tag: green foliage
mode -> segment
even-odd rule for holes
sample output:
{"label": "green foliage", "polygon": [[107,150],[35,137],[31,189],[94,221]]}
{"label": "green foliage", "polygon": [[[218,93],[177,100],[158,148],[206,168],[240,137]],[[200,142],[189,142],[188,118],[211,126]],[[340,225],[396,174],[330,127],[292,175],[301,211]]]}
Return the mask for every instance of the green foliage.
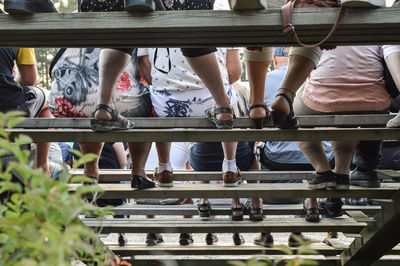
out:
{"label": "green foliage", "polygon": [[[4,161],[5,157],[14,159],[5,163],[0,163],[0,266],[5,265],[70,265],[72,260],[91,262],[96,262],[100,265],[108,264],[111,258],[111,254],[100,241],[94,231],[83,224],[77,217],[81,214],[96,215],[99,219],[112,212],[98,208],[84,200],[82,196],[89,193],[95,195],[102,193],[97,185],[82,185],[75,194],[70,193],[68,183],[73,177],[64,174],[59,180],[53,181],[41,170],[32,168],[28,159],[30,151],[22,149],[24,145],[31,142],[30,137],[20,135],[11,142],[5,127],[12,128],[23,120],[20,112],[11,112],[6,114],[0,113],[0,162]],[[80,163],[92,160],[94,155],[81,155]],[[86,177],[77,177],[72,180],[77,182],[88,181]]]}

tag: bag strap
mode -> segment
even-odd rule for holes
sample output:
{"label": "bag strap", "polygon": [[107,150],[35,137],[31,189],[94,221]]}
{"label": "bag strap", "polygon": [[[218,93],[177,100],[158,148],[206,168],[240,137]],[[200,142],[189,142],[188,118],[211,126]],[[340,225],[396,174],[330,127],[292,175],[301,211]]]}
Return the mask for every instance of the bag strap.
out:
{"label": "bag strap", "polygon": [[330,31],[326,37],[321,41],[315,44],[306,44],[302,42],[301,41],[298,36],[295,30],[295,28],[292,21],[293,17],[293,9],[295,4],[297,0],[290,0],[281,8],[283,29],[282,30],[284,34],[288,36],[292,36],[295,41],[302,46],[310,48],[319,46],[329,39],[335,31],[339,23],[342,18],[344,13],[344,10],[341,5],[336,21],[335,22],[335,23]]}
{"label": "bag strap", "polygon": [[52,71],[55,65],[59,60],[66,50],[68,48],[60,48],[57,52],[52,61],[49,68],[49,75],[52,79],[53,78],[52,75]]}

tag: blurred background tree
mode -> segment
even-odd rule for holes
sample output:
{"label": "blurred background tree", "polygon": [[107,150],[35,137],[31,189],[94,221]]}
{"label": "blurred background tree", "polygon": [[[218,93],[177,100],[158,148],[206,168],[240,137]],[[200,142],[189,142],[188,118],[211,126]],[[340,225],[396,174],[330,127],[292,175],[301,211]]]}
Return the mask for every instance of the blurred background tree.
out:
{"label": "blurred background tree", "polygon": [[[50,89],[51,83],[51,79],[49,75],[49,67],[52,60],[55,54],[55,48],[35,48],[35,52],[37,63],[38,73],[39,77],[38,86],[46,89]],[[61,13],[72,13],[78,9],[78,3],[77,5],[78,0],[53,0],[56,7]]]}

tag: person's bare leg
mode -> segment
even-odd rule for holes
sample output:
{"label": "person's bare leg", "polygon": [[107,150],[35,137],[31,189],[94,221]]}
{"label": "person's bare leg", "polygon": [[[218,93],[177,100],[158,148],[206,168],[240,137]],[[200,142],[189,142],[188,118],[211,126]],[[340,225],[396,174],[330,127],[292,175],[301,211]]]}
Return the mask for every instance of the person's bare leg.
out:
{"label": "person's bare leg", "polygon": [[338,174],[341,174],[348,175],[354,152],[357,146],[358,142],[356,141],[332,141],[331,143],[335,158],[335,167],[334,172]]}
{"label": "person's bare leg", "polygon": [[[51,176],[52,173],[50,173],[49,164],[49,159],[50,143],[48,142],[44,142],[42,143],[37,143],[36,148],[36,167],[39,168],[43,169],[43,170],[47,175]],[[54,118],[50,111],[49,107],[46,103],[43,108],[39,114],[38,117],[43,118]]]}
{"label": "person's bare leg", "polygon": [[[229,98],[226,93],[225,90],[217,59],[215,53],[210,53],[205,55],[197,57],[186,57],[188,62],[194,71],[204,83],[209,90],[213,97],[216,103],[216,108],[229,108],[231,107]],[[218,120],[223,120],[228,121],[233,119],[232,115],[227,113],[221,113],[216,116]]]}
{"label": "person's bare leg", "polygon": [[223,149],[224,155],[224,159],[227,160],[234,160],[236,157],[237,142],[221,142]]}
{"label": "person's bare leg", "polygon": [[[265,104],[264,96],[265,88],[265,82],[268,68],[270,64],[270,61],[259,62],[255,61],[251,61],[247,60],[246,65],[248,77],[250,88],[250,97],[249,102],[251,106],[259,104]],[[255,119],[264,118],[266,115],[266,110],[260,107],[250,110],[250,115],[249,113],[250,118]]]}
{"label": "person's bare leg", "polygon": [[150,180],[146,175],[145,171],[145,167],[152,143],[145,143],[129,142],[128,144],[130,155],[132,162],[131,166],[132,164],[131,171],[132,175],[138,175]]}
{"label": "person's bare leg", "polygon": [[331,169],[331,167],[324,151],[321,141],[303,141],[299,142],[296,142],[296,143],[305,156],[306,156],[317,173],[321,173],[332,170]]}
{"label": "person's bare leg", "polygon": [[[263,208],[263,202],[262,198],[252,198],[251,203],[251,207],[254,208]],[[260,163],[255,159],[254,159],[250,168],[250,171],[255,171],[260,170]],[[258,185],[259,181],[257,180],[247,180],[247,183],[257,183]],[[258,215],[256,214],[255,216],[257,217]],[[261,214],[262,216],[264,215],[262,214]]]}
{"label": "person's bare leg", "polygon": [[90,153],[98,155],[96,159],[90,162],[84,163],[84,175],[89,177],[93,177],[97,179],[98,179],[99,175],[99,166],[98,166],[100,155],[104,144],[103,142],[100,142],[96,143],[79,143],[81,151],[83,155]]}
{"label": "person's bare leg", "polygon": [[[115,89],[120,76],[132,57],[128,54],[119,50],[111,49],[102,49],[100,53],[99,60],[99,79],[100,93],[99,97],[98,104],[103,104],[107,105],[113,109],[116,109],[115,102]],[[111,120],[111,115],[105,109],[100,109],[95,112],[94,118],[98,119]],[[121,121],[121,116],[118,121]]]}
{"label": "person's bare leg", "polygon": [[159,163],[169,163],[170,161],[170,155],[171,143],[169,142],[156,142],[156,146],[158,157]]}

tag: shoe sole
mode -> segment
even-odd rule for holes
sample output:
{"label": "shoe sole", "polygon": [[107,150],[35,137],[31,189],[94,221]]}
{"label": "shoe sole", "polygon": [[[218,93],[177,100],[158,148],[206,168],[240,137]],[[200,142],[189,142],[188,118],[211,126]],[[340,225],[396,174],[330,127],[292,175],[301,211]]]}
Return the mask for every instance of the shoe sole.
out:
{"label": "shoe sole", "polygon": [[153,1],[154,0],[139,0],[135,1],[131,1],[129,2],[133,3],[128,6],[126,5],[126,1],[124,1],[125,5],[125,10],[129,12],[153,12],[155,9],[155,5]]}
{"label": "shoe sole", "polygon": [[314,185],[308,184],[308,188],[313,190],[320,189],[336,188],[337,185],[336,182],[324,182],[326,183],[322,183]]}
{"label": "shoe sole", "polygon": [[158,183],[158,186],[161,187],[173,187],[173,183],[172,182],[170,183]]}
{"label": "shoe sole", "polygon": [[340,4],[344,7],[362,7],[366,8],[370,7],[371,8],[386,7],[386,3],[384,1],[378,0],[342,0]]}
{"label": "shoe sole", "polygon": [[267,7],[267,1],[265,0],[233,0],[231,1],[232,5],[232,9],[235,10],[257,10],[266,9]]}
{"label": "shoe sole", "polygon": [[379,188],[381,186],[379,181],[374,182],[368,181],[354,181],[350,180],[350,185],[358,186],[362,187],[371,188]]}
{"label": "shoe sole", "polygon": [[338,190],[346,191],[349,190],[350,186],[349,188],[349,185],[336,185],[335,189]]}
{"label": "shoe sole", "polygon": [[180,245],[185,246],[189,245],[193,243],[193,240],[188,240],[190,239],[182,238],[184,239],[180,239],[179,242]]}
{"label": "shoe sole", "polygon": [[226,187],[237,187],[239,185],[240,181],[238,181],[234,183],[229,183],[223,182],[223,186]]}

